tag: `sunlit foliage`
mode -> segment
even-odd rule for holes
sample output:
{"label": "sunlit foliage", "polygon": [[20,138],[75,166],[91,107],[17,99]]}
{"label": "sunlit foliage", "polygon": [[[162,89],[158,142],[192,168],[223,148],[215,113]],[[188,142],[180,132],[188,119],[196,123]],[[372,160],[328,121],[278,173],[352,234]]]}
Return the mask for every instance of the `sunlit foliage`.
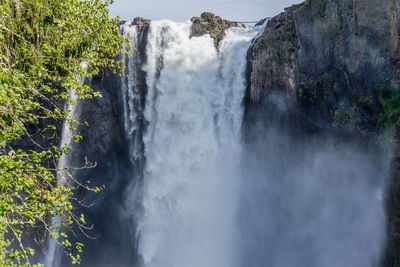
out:
{"label": "sunlit foliage", "polygon": [[[82,100],[98,96],[90,87],[81,83],[79,77],[95,75],[103,68],[117,69],[120,64],[116,59],[124,40],[118,33],[117,19],[111,19],[108,14],[109,1],[93,0],[0,0],[0,260],[1,266],[32,266],[28,258],[36,252],[22,241],[29,233],[40,245],[49,234],[62,246],[75,264],[79,262],[83,244],[71,244],[67,237],[69,229],[85,227],[85,218],[74,211],[74,189],[81,186],[98,192],[98,188],[90,188],[74,179],[68,169],[58,170],[56,163],[63,153],[68,153],[68,147],[58,148],[53,145],[46,147],[36,144],[28,129],[36,128],[43,138],[59,133],[61,122],[68,121],[71,129],[75,129],[77,122],[69,118],[69,110],[62,110],[66,102],[70,100],[69,93],[77,94]],[[22,140],[27,140],[33,143],[35,148],[28,150],[15,145]],[[51,229],[51,217],[61,217],[60,225]],[[87,68],[81,66],[81,62],[86,62]]]}

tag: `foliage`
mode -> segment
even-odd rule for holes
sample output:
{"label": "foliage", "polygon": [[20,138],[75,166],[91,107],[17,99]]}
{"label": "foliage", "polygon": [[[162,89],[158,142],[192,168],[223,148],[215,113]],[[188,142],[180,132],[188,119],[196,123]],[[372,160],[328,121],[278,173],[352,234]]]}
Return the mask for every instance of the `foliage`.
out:
{"label": "foliage", "polygon": [[300,87],[298,89],[298,95],[301,99],[303,95],[303,89],[304,88]]}
{"label": "foliage", "polygon": [[354,120],[356,116],[354,109],[356,109],[358,108],[353,106],[351,107],[346,107],[345,102],[341,101],[339,104],[338,108],[336,109],[334,113],[334,117],[333,117],[335,122],[343,123],[347,123]]}
{"label": "foliage", "polygon": [[325,11],[327,4],[327,0],[321,0],[319,4],[319,5],[321,12]]}
{"label": "foliage", "polygon": [[311,7],[311,0],[306,0],[300,7],[298,10],[300,12],[306,9],[307,8]]}
{"label": "foliage", "polygon": [[[74,263],[78,264],[83,245],[79,243],[72,245],[67,238],[67,230],[75,227],[82,230],[86,227],[84,217],[76,215],[73,206],[75,200],[73,192],[76,187],[84,187],[90,190],[99,191],[80,183],[70,175],[69,168],[57,169],[56,161],[64,154],[68,154],[68,147],[57,148],[56,146],[45,147],[38,145],[33,149],[27,150],[17,149],[15,144],[22,140],[36,142],[29,129],[40,129],[39,136],[51,136],[60,132],[59,122],[68,121],[73,131],[77,123],[70,116],[70,110],[62,110],[65,103],[75,104],[69,93],[77,94],[82,100],[100,95],[88,86],[81,83],[80,77],[95,75],[104,67],[116,70],[121,63],[114,59],[120,52],[121,44],[126,41],[118,35],[117,19],[109,18],[107,7],[111,4],[111,0],[0,0],[0,183],[0,258],[1,266],[31,266],[28,257],[36,252],[22,241],[30,233],[40,245],[48,234],[60,244],[71,257]],[[50,221],[52,217],[59,217],[61,222],[52,229]],[[81,66],[82,61],[86,63],[86,67]]]}
{"label": "foliage", "polygon": [[379,98],[380,102],[383,107],[383,111],[379,114],[378,123],[378,127],[389,128],[393,126],[400,126],[400,92],[396,91],[389,87],[384,87],[380,88],[379,93]]}

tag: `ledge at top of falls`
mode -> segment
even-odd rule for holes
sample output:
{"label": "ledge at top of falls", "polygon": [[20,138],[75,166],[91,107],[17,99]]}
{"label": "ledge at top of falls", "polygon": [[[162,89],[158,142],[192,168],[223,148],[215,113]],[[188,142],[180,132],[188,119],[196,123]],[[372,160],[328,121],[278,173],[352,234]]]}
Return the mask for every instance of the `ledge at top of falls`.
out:
{"label": "ledge at top of falls", "polygon": [[[135,17],[131,23],[129,24],[132,26],[136,25],[138,28],[138,34],[140,35],[142,33],[146,26],[150,24],[151,20],[149,19],[144,18],[140,17]],[[128,21],[123,20],[122,19],[119,23],[119,26],[123,25]]]}
{"label": "ledge at top of falls", "polygon": [[221,18],[221,17],[209,12],[203,12],[200,17],[192,17],[191,21],[193,22],[191,29],[191,36],[200,36],[205,34],[209,34],[214,40],[215,47],[218,47],[219,42],[224,38],[225,32],[228,28],[241,26],[244,27],[244,25],[240,23],[226,20]]}
{"label": "ledge at top of falls", "polygon": [[[218,45],[223,38],[227,29],[233,27],[244,27],[243,23],[226,20],[210,12],[203,12],[199,17],[195,17],[197,16],[191,18],[192,23],[191,30],[191,37],[201,36],[205,34],[209,34],[214,40],[215,47],[218,47]],[[137,17],[129,24],[133,26],[135,25],[138,26],[138,34],[140,35],[148,24],[150,24],[151,20],[141,17]],[[126,24],[127,21],[121,20],[119,23],[120,26]],[[265,19],[261,21],[265,22]]]}

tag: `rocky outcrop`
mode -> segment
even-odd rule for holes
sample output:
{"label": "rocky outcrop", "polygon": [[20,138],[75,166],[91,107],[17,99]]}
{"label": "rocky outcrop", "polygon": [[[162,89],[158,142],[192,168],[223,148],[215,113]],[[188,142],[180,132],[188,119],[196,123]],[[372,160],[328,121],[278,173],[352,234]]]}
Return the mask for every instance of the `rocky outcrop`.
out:
{"label": "rocky outcrop", "polygon": [[256,41],[249,53],[250,71],[249,77],[250,85],[247,94],[247,101],[255,103],[262,102],[267,95],[274,91],[283,91],[292,105],[302,115],[304,126],[316,129],[335,129],[351,134],[361,134],[366,136],[375,132],[378,116],[381,106],[379,99],[379,89],[385,87],[397,90],[400,86],[399,26],[398,22],[400,2],[396,0],[375,1],[371,0],[350,1],[328,0],[321,1],[311,0],[303,4],[290,7],[283,13],[269,20],[265,31]]}
{"label": "rocky outcrop", "polygon": [[192,23],[191,30],[191,36],[200,36],[205,34],[209,34],[214,40],[215,46],[218,47],[219,42],[223,39],[225,32],[228,28],[234,27],[243,26],[243,25],[237,22],[233,22],[231,21],[225,20],[218,16],[216,16],[212,13],[208,12],[203,12],[200,17],[194,17],[191,19]]}
{"label": "rocky outcrop", "polygon": [[255,27],[264,25],[265,22],[269,19],[271,18],[264,18],[260,20],[254,25]]}
{"label": "rocky outcrop", "polygon": [[[151,21],[150,19],[146,19],[141,17],[137,17],[132,20],[134,21],[128,22],[128,25],[135,26],[133,25],[137,25],[138,29],[138,35],[140,36],[141,34],[150,23]],[[127,23],[127,21],[123,20],[121,20],[118,25],[121,26]]]}
{"label": "rocky outcrop", "polygon": [[297,110],[296,85],[297,57],[296,52],[298,49],[295,26],[294,12],[298,6],[294,6],[286,10],[286,12],[268,20],[266,29],[262,35],[258,37],[248,51],[248,86],[246,96],[246,107],[245,122],[257,119],[265,121],[270,121],[274,116],[266,118],[265,114],[271,114],[268,110],[271,106],[267,97],[277,91],[284,96],[287,102],[286,106],[294,110],[286,113],[291,115],[290,124],[296,124],[297,119],[294,115],[298,114]]}
{"label": "rocky outcrop", "polygon": [[139,17],[136,17],[133,21],[131,25],[137,25],[138,29],[138,35],[140,36],[141,34],[148,25],[149,25],[151,21],[152,20]]}

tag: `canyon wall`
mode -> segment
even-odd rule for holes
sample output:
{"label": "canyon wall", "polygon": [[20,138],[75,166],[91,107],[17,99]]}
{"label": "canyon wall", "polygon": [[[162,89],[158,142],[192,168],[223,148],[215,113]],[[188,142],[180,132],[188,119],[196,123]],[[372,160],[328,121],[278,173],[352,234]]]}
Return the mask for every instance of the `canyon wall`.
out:
{"label": "canyon wall", "polygon": [[[378,136],[382,136],[384,131],[378,127],[379,115],[384,108],[379,96],[382,89],[387,88],[395,91],[400,89],[400,42],[399,35],[400,1],[348,0],[312,0],[287,8],[284,12],[269,20],[265,31],[255,42],[248,54],[248,88],[247,92],[245,122],[263,124],[267,124],[271,118],[267,116],[270,96],[278,93],[284,96],[284,102],[289,110],[283,118],[286,122],[283,127],[289,127],[292,134],[299,138],[305,134],[330,133],[352,140],[358,140],[369,146],[373,145]],[[399,166],[398,129],[395,134],[395,140],[390,149],[394,150],[389,187],[386,196],[388,223],[388,255],[384,265],[393,266],[400,266],[400,240],[399,236],[400,230],[399,217],[400,213]]]}

